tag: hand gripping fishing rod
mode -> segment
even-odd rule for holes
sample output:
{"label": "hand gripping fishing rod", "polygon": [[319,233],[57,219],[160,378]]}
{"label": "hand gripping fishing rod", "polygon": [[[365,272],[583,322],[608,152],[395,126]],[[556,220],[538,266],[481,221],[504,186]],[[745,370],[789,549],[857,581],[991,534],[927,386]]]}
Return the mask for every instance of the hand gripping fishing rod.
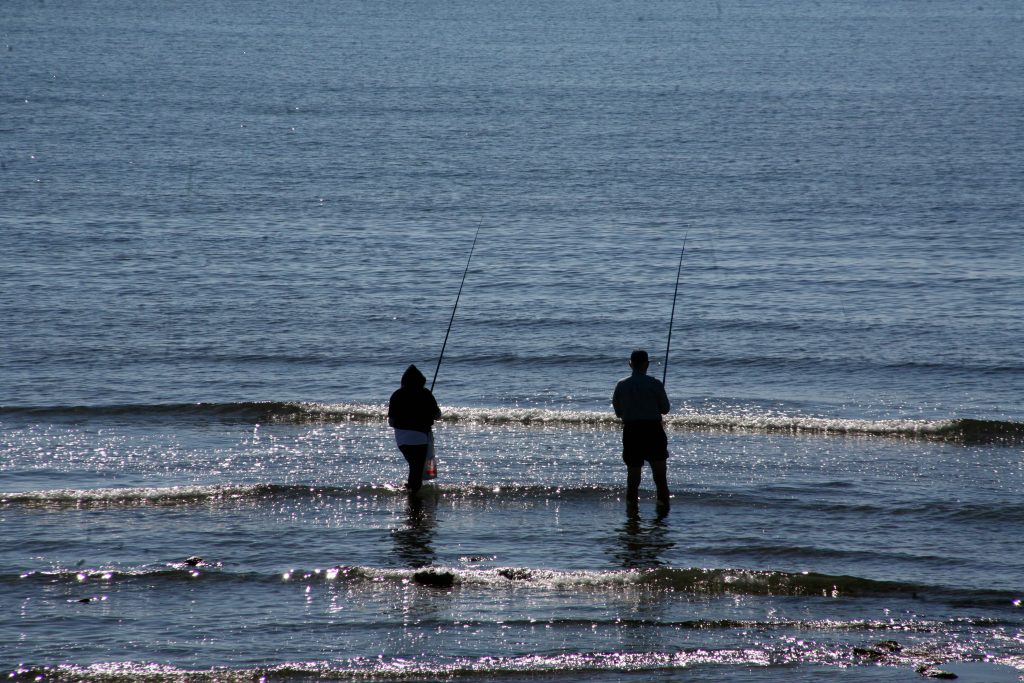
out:
{"label": "hand gripping fishing rod", "polygon": [[444,339],[431,385],[430,389],[432,393],[436,381],[443,357],[448,338],[451,331],[464,283],[466,278],[481,226],[478,224],[477,230],[472,244],[455,302],[447,330]]}
{"label": "hand gripping fishing rod", "polygon": [[676,303],[678,293],[678,289],[686,243],[687,233],[684,237],[683,243],[680,254],[672,306],[670,320],[663,370],[663,386],[666,382],[670,348]]}

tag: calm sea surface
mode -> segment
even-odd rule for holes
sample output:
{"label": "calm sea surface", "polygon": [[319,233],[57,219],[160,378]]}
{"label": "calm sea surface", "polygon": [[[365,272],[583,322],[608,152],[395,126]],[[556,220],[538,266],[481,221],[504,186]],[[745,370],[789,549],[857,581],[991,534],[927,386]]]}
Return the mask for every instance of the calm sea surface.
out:
{"label": "calm sea surface", "polygon": [[[0,17],[0,670],[15,680],[740,681],[916,681],[937,666],[974,682],[1018,681],[1024,672],[1024,7],[1015,1],[525,2],[166,2],[4,0]],[[656,516],[648,475],[638,515],[626,514],[618,427],[608,404],[632,348],[647,347],[662,378],[680,254],[682,260],[668,365],[671,514]],[[446,416],[436,429],[441,477],[412,501],[400,489],[405,467],[384,419],[386,401],[409,362],[433,377],[464,270],[466,277],[434,391]]]}

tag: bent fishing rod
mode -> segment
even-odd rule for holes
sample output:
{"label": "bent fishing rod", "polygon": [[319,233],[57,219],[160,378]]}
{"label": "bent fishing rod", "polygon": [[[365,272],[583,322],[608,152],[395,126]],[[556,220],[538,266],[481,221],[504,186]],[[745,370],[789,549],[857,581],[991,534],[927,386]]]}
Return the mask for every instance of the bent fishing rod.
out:
{"label": "bent fishing rod", "polygon": [[672,305],[665,356],[663,367],[663,386],[666,382],[670,348],[671,344],[672,331],[674,320],[674,315],[683,260],[688,232],[684,236],[683,244],[680,253],[679,262]]}
{"label": "bent fishing rod", "polygon": [[444,339],[431,385],[430,390],[433,391],[444,354],[446,345],[450,334],[461,294],[466,278],[481,226],[479,223],[472,244],[455,302],[447,330]]}

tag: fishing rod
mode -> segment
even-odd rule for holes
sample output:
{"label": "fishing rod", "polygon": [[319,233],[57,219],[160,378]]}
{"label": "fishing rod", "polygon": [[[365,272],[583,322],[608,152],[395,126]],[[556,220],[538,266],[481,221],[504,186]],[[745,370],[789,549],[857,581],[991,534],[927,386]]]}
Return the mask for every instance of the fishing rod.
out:
{"label": "fishing rod", "polygon": [[665,356],[663,367],[663,386],[667,378],[667,372],[673,325],[674,321],[674,314],[675,310],[682,265],[685,252],[685,247],[688,231],[684,236],[683,244],[681,249],[680,254],[672,306],[670,320]]}
{"label": "fishing rod", "polygon": [[443,357],[448,338],[451,331],[464,283],[466,278],[481,226],[479,223],[472,244],[455,302],[451,316],[432,381],[430,389],[432,393],[436,381]]}

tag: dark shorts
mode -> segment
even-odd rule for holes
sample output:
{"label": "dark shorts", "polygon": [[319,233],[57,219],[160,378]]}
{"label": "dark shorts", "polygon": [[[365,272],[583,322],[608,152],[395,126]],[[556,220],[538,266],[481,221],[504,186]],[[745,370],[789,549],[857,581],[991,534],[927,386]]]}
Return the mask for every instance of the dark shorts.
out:
{"label": "dark shorts", "polygon": [[665,461],[668,457],[667,436],[660,420],[624,421],[622,438],[623,444],[623,461],[629,467],[642,467],[645,461],[650,462]]}

